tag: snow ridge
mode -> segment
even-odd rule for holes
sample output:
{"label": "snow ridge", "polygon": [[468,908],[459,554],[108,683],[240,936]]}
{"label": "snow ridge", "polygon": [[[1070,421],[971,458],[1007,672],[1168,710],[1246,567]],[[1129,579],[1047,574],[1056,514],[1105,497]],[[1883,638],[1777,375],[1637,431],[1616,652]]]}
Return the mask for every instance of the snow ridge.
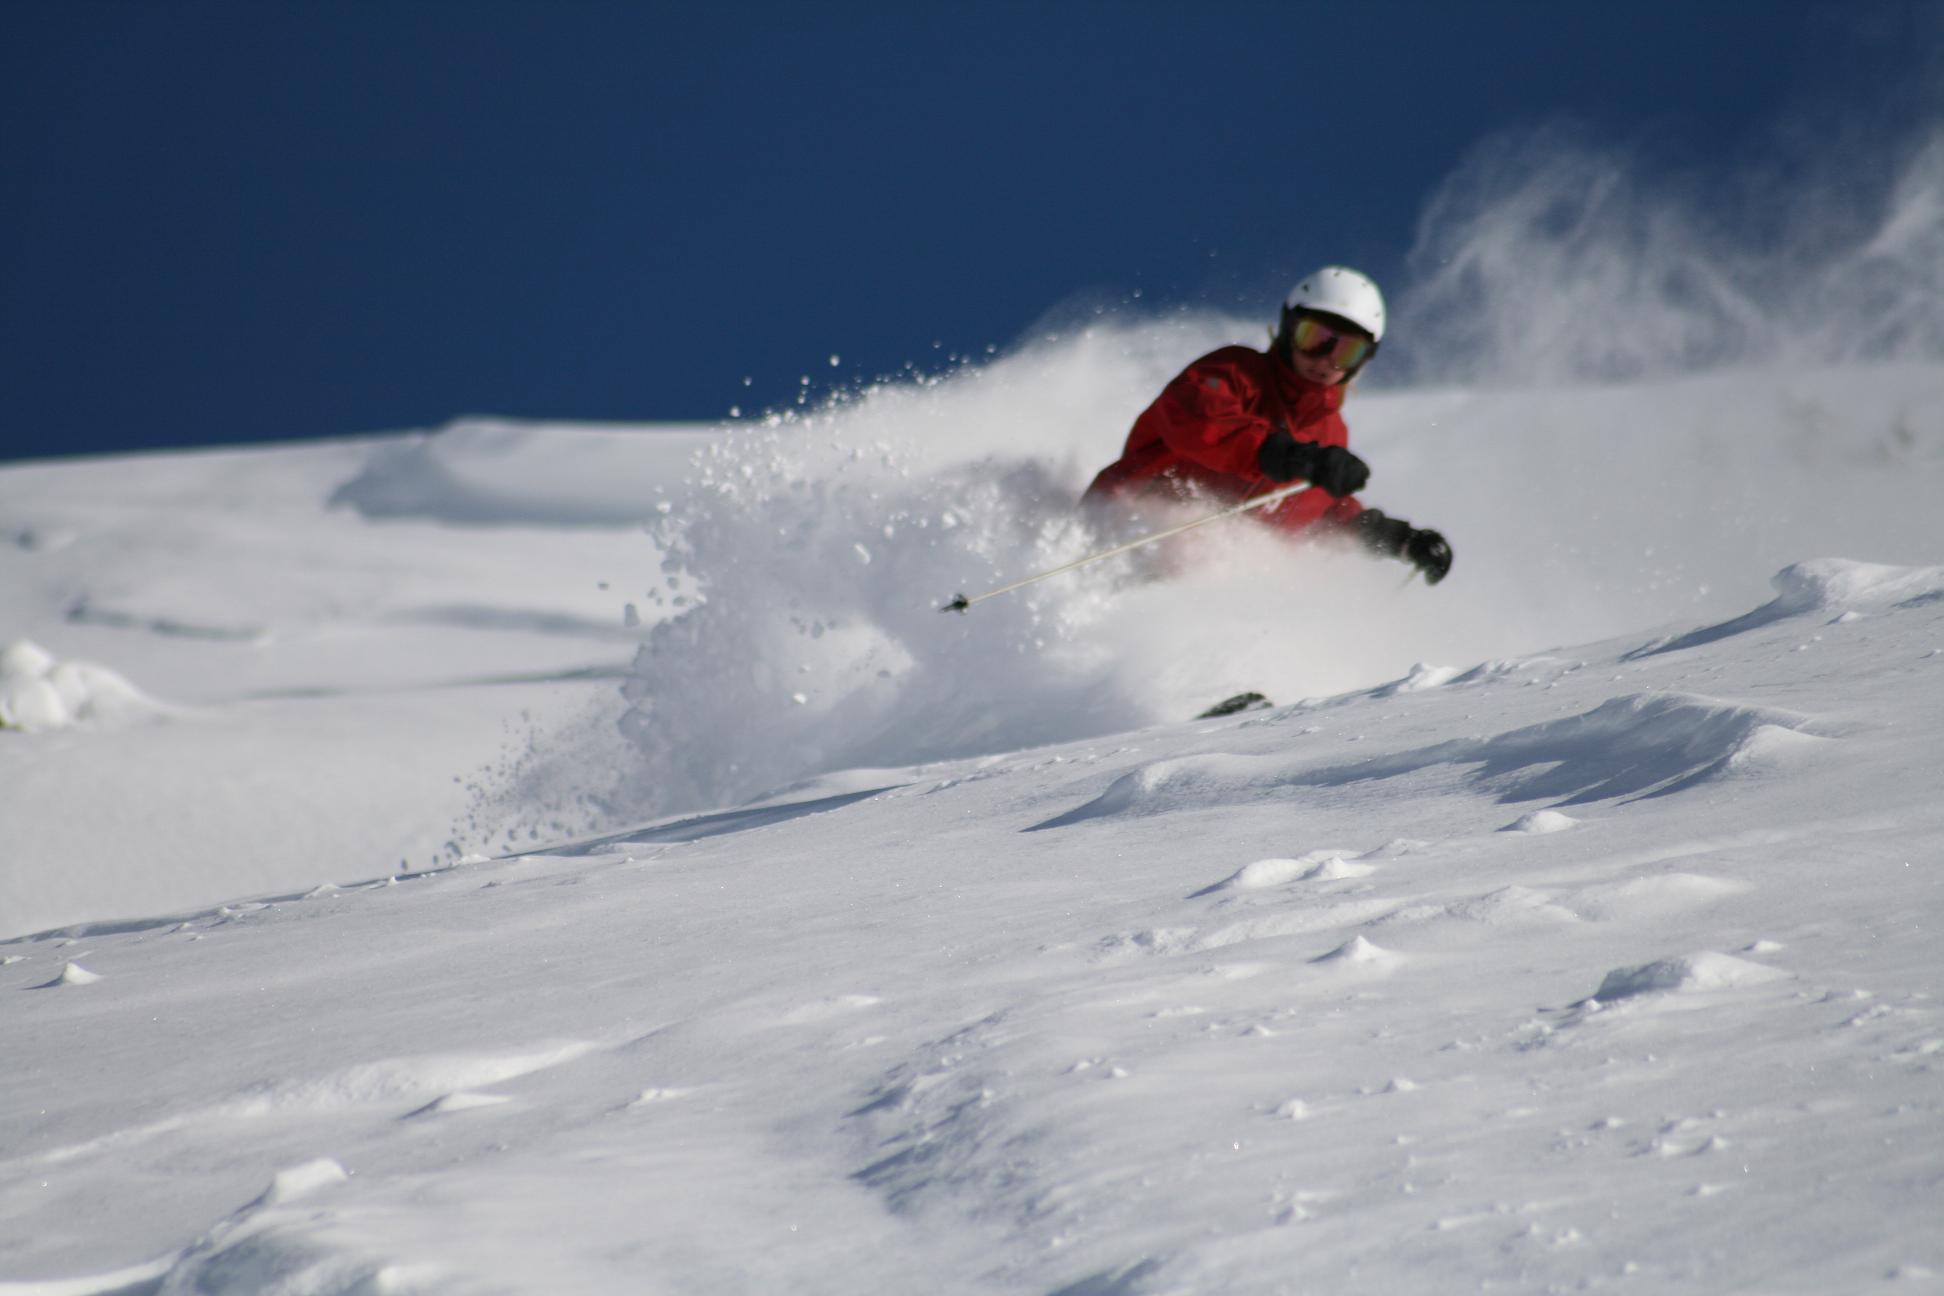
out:
{"label": "snow ridge", "polygon": [[1510,802],[1545,798],[1569,805],[1620,798],[1671,794],[1723,776],[1752,777],[1825,741],[1803,732],[1812,720],[1780,709],[1741,706],[1697,696],[1672,693],[1617,696],[1582,714],[1515,729],[1487,739],[1462,739],[1347,764],[1323,763],[1280,755],[1253,757],[1214,754],[1159,761],[1122,776],[1095,799],[1035,826],[1040,829],[1062,828],[1097,819],[1152,815],[1279,797],[1293,789],[1338,787],[1368,780],[1440,775],[1444,771],[1469,766],[1459,777]]}

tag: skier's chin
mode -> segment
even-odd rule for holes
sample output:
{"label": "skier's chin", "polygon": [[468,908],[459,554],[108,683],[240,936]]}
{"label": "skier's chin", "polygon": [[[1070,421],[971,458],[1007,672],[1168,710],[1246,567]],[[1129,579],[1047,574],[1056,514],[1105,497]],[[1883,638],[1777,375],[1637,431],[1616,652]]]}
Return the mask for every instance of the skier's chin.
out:
{"label": "skier's chin", "polygon": [[1297,356],[1296,368],[1298,375],[1307,381],[1319,386],[1328,387],[1336,385],[1346,377],[1345,371],[1327,363],[1318,361],[1306,356]]}

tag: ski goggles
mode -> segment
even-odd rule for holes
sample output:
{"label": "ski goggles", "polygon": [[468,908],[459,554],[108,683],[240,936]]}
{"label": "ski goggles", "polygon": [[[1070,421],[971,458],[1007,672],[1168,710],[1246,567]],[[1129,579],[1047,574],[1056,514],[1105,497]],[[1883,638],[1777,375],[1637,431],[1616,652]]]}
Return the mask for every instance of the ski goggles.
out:
{"label": "ski goggles", "polygon": [[1291,333],[1292,348],[1297,352],[1314,358],[1327,359],[1344,371],[1353,371],[1369,359],[1377,344],[1365,335],[1341,331],[1311,316],[1300,316],[1294,321]]}

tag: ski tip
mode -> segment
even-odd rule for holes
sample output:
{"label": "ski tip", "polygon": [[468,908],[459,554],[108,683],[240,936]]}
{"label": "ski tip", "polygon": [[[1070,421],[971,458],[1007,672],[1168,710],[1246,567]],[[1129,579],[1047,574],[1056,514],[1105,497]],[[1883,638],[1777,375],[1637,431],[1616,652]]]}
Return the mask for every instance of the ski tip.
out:
{"label": "ski tip", "polygon": [[955,611],[963,613],[970,609],[970,601],[963,593],[955,595],[952,600],[938,609],[941,613]]}

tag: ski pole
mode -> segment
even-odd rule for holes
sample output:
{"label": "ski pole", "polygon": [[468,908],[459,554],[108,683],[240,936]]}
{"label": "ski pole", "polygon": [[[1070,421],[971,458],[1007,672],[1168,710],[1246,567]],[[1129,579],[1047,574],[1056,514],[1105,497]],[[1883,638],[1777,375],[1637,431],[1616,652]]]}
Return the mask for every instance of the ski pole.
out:
{"label": "ski pole", "polygon": [[1103,551],[1086,556],[1056,568],[1036,574],[972,597],[960,593],[938,610],[965,612],[974,604],[1056,575],[1090,564],[1207,524],[1279,501],[1311,486],[1309,481],[1298,481],[1206,516],[1144,536]]}

